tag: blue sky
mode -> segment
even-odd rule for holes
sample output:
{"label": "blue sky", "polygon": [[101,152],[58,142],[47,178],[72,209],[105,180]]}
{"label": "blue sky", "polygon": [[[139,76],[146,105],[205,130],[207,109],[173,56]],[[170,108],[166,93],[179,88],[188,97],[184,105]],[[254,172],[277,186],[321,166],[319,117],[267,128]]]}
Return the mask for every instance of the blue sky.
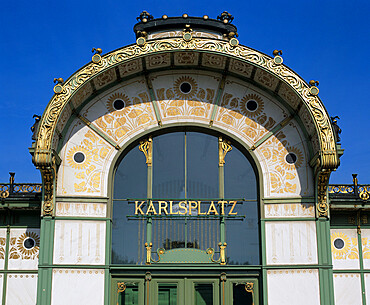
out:
{"label": "blue sky", "polygon": [[58,76],[66,79],[78,69],[91,60],[91,48],[101,47],[104,53],[135,42],[133,27],[140,12],[145,9],[157,18],[165,14],[169,16],[179,16],[185,13],[191,16],[202,16],[206,14],[213,18],[226,9],[235,17],[233,22],[238,28],[240,43],[269,54],[275,49],[283,50],[284,63],[301,75],[306,81],[313,79],[320,81],[320,96],[330,115],[340,117],[339,125],[342,129],[342,146],[345,150],[339,169],[331,175],[330,183],[352,183],[351,173],[358,173],[359,183],[370,183],[370,143],[368,134],[370,117],[369,103],[370,99],[370,1],[300,1],[185,1],[22,1],[3,1],[0,16],[0,47],[1,53],[0,76],[0,144],[0,182],[8,182],[10,170],[16,172],[16,182],[41,182],[40,175],[33,165],[28,150],[31,145],[31,127],[34,121],[32,115],[42,113],[53,94],[53,79]]}

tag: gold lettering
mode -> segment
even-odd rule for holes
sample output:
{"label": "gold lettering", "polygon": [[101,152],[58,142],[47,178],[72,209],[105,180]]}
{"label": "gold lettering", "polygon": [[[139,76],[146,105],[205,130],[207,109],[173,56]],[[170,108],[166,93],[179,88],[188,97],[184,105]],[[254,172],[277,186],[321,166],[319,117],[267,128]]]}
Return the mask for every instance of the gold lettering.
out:
{"label": "gold lettering", "polygon": [[146,212],[146,216],[147,215],[151,212],[155,215],[157,215],[157,213],[154,206],[152,201],[151,200],[148,208]]}
{"label": "gold lettering", "polygon": [[139,202],[140,201],[135,201],[135,215],[142,214],[140,215],[144,215],[144,214],[141,208],[142,206],[145,202],[146,201],[142,201],[140,205]]}
{"label": "gold lettering", "polygon": [[224,211],[225,204],[229,203],[226,201],[220,201],[217,203],[221,204],[221,215],[225,215],[225,209]]}
{"label": "gold lettering", "polygon": [[[189,215],[192,215],[192,210],[196,210],[198,206],[198,205],[197,201],[189,201]],[[193,203],[196,205],[192,206],[192,204]]]}
{"label": "gold lettering", "polygon": [[184,210],[184,212],[180,212],[179,210],[179,213],[180,215],[184,215],[187,214],[188,211],[187,206],[187,202],[185,201],[180,201],[179,204],[179,208]]}
{"label": "gold lettering", "polygon": [[229,204],[233,204],[230,210],[228,215],[237,215],[237,212],[232,213],[234,212],[233,211],[236,205],[237,201],[230,201]]}
{"label": "gold lettering", "polygon": [[179,212],[178,210],[175,214],[173,211],[173,201],[170,201],[170,215],[174,215],[179,214]]}
{"label": "gold lettering", "polygon": [[201,210],[201,201],[198,201],[198,215],[206,215],[206,212],[202,213]]}
{"label": "gold lettering", "polygon": [[[166,201],[158,201],[159,207],[159,215],[161,215],[162,210],[164,210],[164,214],[167,215],[168,215],[167,208],[168,205]],[[164,206],[161,205],[164,204]]]}
{"label": "gold lettering", "polygon": [[211,215],[209,214],[214,213],[214,215],[219,215],[219,214],[215,206],[213,201],[212,200],[209,208],[209,209],[207,213],[207,215]]}

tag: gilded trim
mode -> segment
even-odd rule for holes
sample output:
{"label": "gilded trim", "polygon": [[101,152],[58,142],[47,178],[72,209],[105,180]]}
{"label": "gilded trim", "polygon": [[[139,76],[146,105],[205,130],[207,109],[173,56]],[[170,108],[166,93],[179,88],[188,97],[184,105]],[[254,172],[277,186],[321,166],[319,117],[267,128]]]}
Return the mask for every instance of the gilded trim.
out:
{"label": "gilded trim", "polygon": [[190,41],[185,41],[181,38],[174,38],[149,41],[143,46],[133,45],[128,46],[104,55],[99,63],[90,63],[78,71],[63,83],[61,92],[53,97],[46,109],[40,122],[33,161],[36,166],[49,165],[52,146],[52,141],[56,128],[57,122],[64,108],[76,91],[93,78],[112,67],[116,66],[131,59],[150,54],[181,50],[191,50],[215,53],[232,57],[248,62],[264,70],[268,71],[291,87],[304,102],[314,119],[319,137],[320,147],[320,162],[319,167],[326,169],[335,169],[339,164],[335,139],[329,118],[325,109],[318,97],[311,94],[309,85],[294,72],[283,65],[277,65],[272,58],[264,54],[244,46],[240,45],[233,47],[226,41],[210,39],[195,38]]}

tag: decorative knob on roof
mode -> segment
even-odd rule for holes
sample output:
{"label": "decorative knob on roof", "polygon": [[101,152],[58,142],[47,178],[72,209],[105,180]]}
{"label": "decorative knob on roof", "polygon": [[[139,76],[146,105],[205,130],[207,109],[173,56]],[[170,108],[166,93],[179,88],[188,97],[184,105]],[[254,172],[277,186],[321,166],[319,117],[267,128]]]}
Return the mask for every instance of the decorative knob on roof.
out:
{"label": "decorative knob on roof", "polygon": [[63,85],[64,81],[63,78],[54,78],[54,83],[58,83],[54,86],[54,90],[53,88],[55,94],[58,94],[62,92],[63,90],[62,83]]}
{"label": "decorative knob on roof", "polygon": [[92,61],[95,63],[99,63],[101,60],[101,56],[100,54],[102,53],[102,49],[100,48],[94,48],[93,47],[92,52],[96,52],[95,53],[92,57]]}
{"label": "decorative knob on roof", "polygon": [[316,96],[318,95],[319,91],[320,90],[316,87],[319,85],[319,81],[311,80],[310,79],[309,84],[310,88],[309,91],[311,95]]}
{"label": "decorative knob on roof", "polygon": [[140,15],[140,16],[136,18],[137,20],[141,22],[146,23],[146,22],[151,20],[154,19],[152,15],[146,11],[144,10]]}
{"label": "decorative knob on roof", "polygon": [[274,58],[273,60],[276,65],[279,65],[283,63],[283,58],[281,57],[282,53],[282,50],[274,50],[273,53]]}
{"label": "decorative knob on roof", "polygon": [[226,23],[230,23],[232,22],[234,18],[231,14],[226,11],[224,11],[224,12],[220,14],[217,18],[219,20],[226,24]]}

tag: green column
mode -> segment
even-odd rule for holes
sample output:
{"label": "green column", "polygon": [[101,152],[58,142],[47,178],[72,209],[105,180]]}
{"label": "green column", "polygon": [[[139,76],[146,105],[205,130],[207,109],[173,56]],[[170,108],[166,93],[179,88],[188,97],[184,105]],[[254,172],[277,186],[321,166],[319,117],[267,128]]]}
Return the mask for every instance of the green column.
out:
{"label": "green column", "polygon": [[330,229],[330,220],[326,218],[319,218],[316,222],[317,237],[318,257],[319,271],[320,293],[320,303],[323,305],[334,305],[334,299],[333,276],[332,261],[331,252]]}
{"label": "green column", "polygon": [[52,269],[53,251],[54,231],[54,227],[55,223],[53,217],[43,217],[41,220],[40,239],[39,262],[38,276],[37,293],[37,305],[49,305],[51,302],[52,274]]}

